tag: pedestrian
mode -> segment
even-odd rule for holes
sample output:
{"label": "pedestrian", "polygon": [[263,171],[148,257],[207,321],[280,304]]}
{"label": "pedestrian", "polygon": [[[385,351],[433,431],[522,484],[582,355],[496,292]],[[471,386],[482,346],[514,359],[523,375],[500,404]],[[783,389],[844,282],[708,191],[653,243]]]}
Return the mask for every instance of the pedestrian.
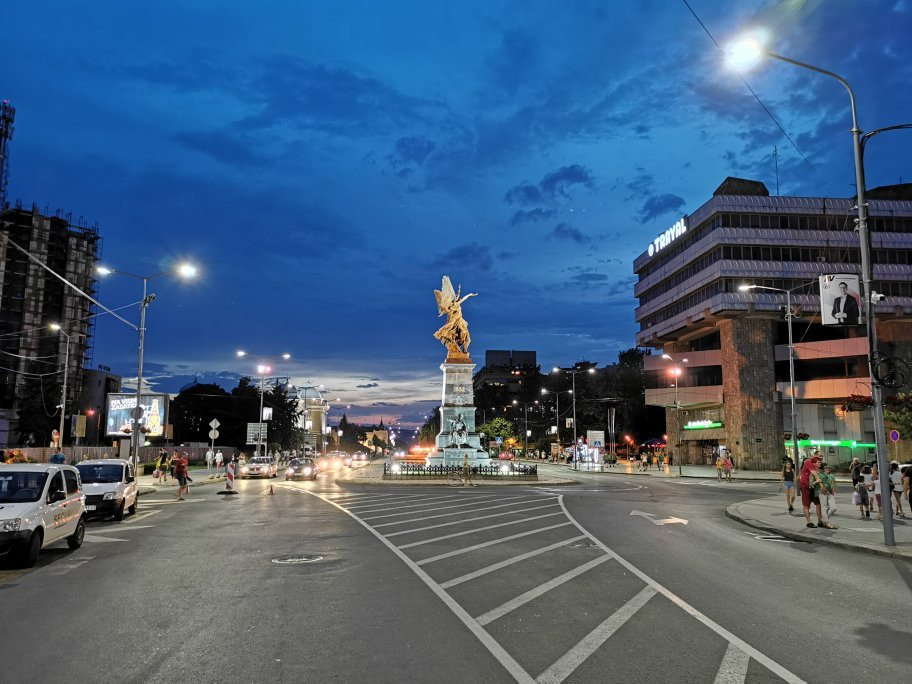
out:
{"label": "pedestrian", "polygon": [[156,468],[159,474],[158,483],[166,484],[168,480],[168,472],[170,468],[170,460],[166,450],[162,449],[160,452],[159,457],[156,463]]}
{"label": "pedestrian", "polygon": [[[878,519],[882,521],[883,513],[883,501],[879,471],[876,462],[873,462],[871,468],[871,476],[873,484],[874,497],[877,507]],[[890,505],[889,500],[886,505]],[[889,498],[889,493],[887,495]]]}
{"label": "pedestrian", "polygon": [[853,458],[849,466],[850,476],[851,474],[853,489],[858,482],[861,478],[861,464],[858,458]]}
{"label": "pedestrian", "polygon": [[825,519],[828,521],[836,512],[836,479],[829,464],[825,464],[823,473],[820,477],[822,482],[821,487],[821,491],[824,495],[825,507],[824,505]]}
{"label": "pedestrian", "polygon": [[214,454],[212,449],[208,449],[205,456],[206,463],[207,467],[207,471],[211,471],[213,466],[214,460]]}
{"label": "pedestrian", "polygon": [[733,467],[732,457],[729,455],[727,453],[723,460],[722,465],[722,469],[728,482],[731,482],[731,478]]}
{"label": "pedestrian", "polygon": [[177,463],[179,460],[179,455],[177,451],[173,449],[171,456],[169,460],[169,469],[172,480],[176,482],[177,481],[176,470]]}
{"label": "pedestrian", "polygon": [[55,448],[53,454],[49,457],[49,462],[53,464],[61,464],[65,463],[65,457],[60,448]]}
{"label": "pedestrian", "polygon": [[902,478],[902,474],[899,469],[899,465],[897,461],[892,461],[890,465],[890,471],[889,475],[891,494],[894,500],[894,514],[900,518],[904,517],[902,505],[902,495],[903,491]]}
{"label": "pedestrian", "polygon": [[215,467],[217,473],[221,471],[223,463],[223,455],[220,450],[215,453]]}
{"label": "pedestrian", "polygon": [[188,470],[189,460],[187,457],[187,452],[184,452],[182,456],[177,459],[175,466],[175,472],[179,486],[177,500],[184,500],[184,492],[190,493],[188,484],[189,478]]}
{"label": "pedestrian", "polygon": [[799,479],[799,487],[801,492],[803,509],[807,528],[814,528],[815,524],[811,522],[810,513],[811,502],[815,505],[815,511],[817,519],[816,527],[836,528],[829,523],[825,523],[823,519],[821,505],[819,496],[821,481],[818,470],[822,461],[822,457],[816,453],[803,463]]}
{"label": "pedestrian", "polygon": [[715,467],[717,471],[717,475],[718,481],[722,482],[722,477],[723,465],[724,459],[723,452],[720,452],[716,457],[715,463]]}
{"label": "pedestrian", "polygon": [[859,473],[859,478],[858,483],[863,487],[867,494],[864,498],[865,500],[865,510],[864,508],[865,517],[870,518],[871,509],[872,509],[871,499],[873,498],[873,494],[872,494],[874,487],[871,467],[866,464],[861,466]]}
{"label": "pedestrian", "polygon": [[796,492],[795,485],[795,476],[794,467],[790,459],[786,459],[783,465],[781,476],[782,489],[786,495],[787,505],[789,513],[793,512],[793,504]]}
{"label": "pedestrian", "polygon": [[643,452],[641,455],[641,465],[643,471],[647,471],[649,467],[649,458],[647,453]]}
{"label": "pedestrian", "polygon": [[860,519],[865,519],[869,518],[869,499],[868,488],[860,478],[854,486],[853,502],[858,506],[860,514]]}
{"label": "pedestrian", "polygon": [[912,512],[912,465],[911,465],[904,468],[901,472],[901,478],[903,489],[910,506],[910,512]]}

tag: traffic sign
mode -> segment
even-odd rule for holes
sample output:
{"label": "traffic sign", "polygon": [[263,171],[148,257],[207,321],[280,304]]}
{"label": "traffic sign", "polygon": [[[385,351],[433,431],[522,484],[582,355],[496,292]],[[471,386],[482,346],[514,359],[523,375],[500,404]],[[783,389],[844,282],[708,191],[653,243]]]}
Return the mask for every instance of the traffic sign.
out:
{"label": "traffic sign", "polygon": [[267,423],[247,423],[247,435],[246,444],[250,445],[263,443],[267,442]]}
{"label": "traffic sign", "polygon": [[214,441],[215,440],[219,437],[219,433],[217,429],[213,429],[209,431],[208,435],[210,439]]}
{"label": "traffic sign", "polygon": [[503,438],[501,437],[497,437],[496,440],[496,444],[502,444],[503,442]]}
{"label": "traffic sign", "polygon": [[209,425],[213,430],[217,429],[220,425],[220,423],[217,419],[213,419],[209,424]]}
{"label": "traffic sign", "polygon": [[895,443],[899,441],[900,437],[900,435],[899,431],[894,429],[890,431],[889,436],[891,440]]}
{"label": "traffic sign", "polygon": [[130,416],[133,420],[137,421],[142,419],[144,415],[144,409],[140,406],[134,406],[130,412]]}

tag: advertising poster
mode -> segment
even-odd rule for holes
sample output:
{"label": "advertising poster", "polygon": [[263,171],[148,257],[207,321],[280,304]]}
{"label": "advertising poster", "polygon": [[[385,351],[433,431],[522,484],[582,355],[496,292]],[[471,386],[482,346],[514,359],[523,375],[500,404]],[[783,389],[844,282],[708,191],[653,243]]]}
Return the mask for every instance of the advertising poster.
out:
{"label": "advertising poster", "polygon": [[[129,436],[132,432],[133,421],[131,417],[131,412],[136,405],[136,394],[111,393],[107,395],[107,408],[106,437],[122,437]],[[159,437],[163,435],[166,422],[166,413],[169,395],[157,393],[150,393],[141,395],[141,406],[143,410],[143,415],[140,420],[141,427],[147,429],[143,433],[149,437]]]}
{"label": "advertising poster", "polygon": [[819,277],[821,300],[820,308],[822,325],[845,326],[858,325],[862,322],[861,317],[859,276],[854,274],[828,274]]}

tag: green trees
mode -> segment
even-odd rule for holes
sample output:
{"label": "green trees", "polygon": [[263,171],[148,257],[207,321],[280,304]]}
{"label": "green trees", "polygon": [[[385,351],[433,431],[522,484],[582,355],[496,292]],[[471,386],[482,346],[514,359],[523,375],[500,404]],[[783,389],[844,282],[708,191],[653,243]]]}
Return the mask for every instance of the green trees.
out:
{"label": "green trees", "polygon": [[902,438],[907,439],[912,436],[912,394],[908,393],[900,393],[887,399],[884,408],[884,419],[898,430]]}
{"label": "green trees", "polygon": [[504,442],[514,435],[513,424],[509,421],[503,418],[498,417],[488,421],[477,428],[477,432],[484,433],[487,440],[495,440],[500,437]]}

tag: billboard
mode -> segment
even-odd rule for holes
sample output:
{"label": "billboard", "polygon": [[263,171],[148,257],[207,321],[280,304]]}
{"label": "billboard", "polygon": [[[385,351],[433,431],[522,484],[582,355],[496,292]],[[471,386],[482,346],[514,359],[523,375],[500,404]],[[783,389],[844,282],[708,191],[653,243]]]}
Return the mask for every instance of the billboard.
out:
{"label": "billboard", "polygon": [[854,274],[829,274],[819,276],[821,301],[820,308],[822,325],[843,326],[856,325],[861,324],[859,276]]}
{"label": "billboard", "polygon": [[[105,433],[107,437],[125,437],[131,434],[133,421],[131,417],[131,412],[136,406],[136,394],[110,393],[107,397],[107,417]],[[159,437],[163,435],[166,422],[166,414],[168,402],[168,395],[159,393],[149,393],[141,395],[141,405],[143,412],[140,422],[144,433],[150,437]]]}

